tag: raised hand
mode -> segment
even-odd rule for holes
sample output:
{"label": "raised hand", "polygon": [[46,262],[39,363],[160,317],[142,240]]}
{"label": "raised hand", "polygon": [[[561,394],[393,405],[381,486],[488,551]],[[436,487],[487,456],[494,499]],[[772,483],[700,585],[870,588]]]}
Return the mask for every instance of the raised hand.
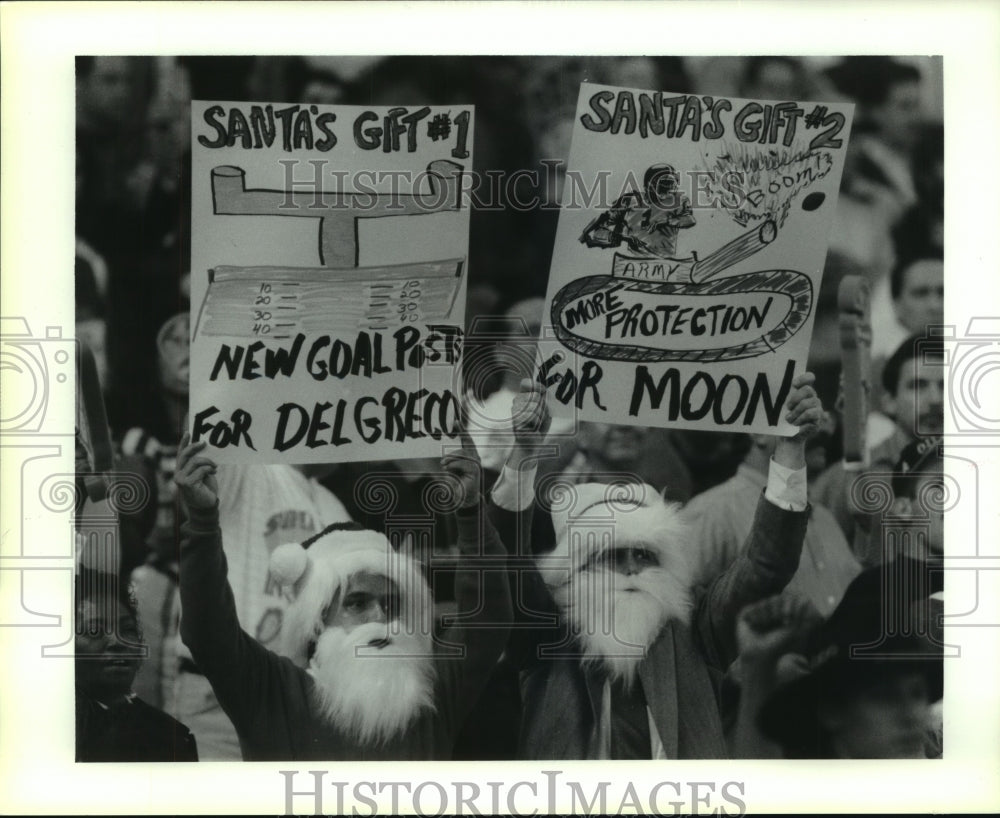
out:
{"label": "raised hand", "polygon": [[458,434],[461,445],[460,449],[444,455],[441,462],[442,468],[460,484],[462,493],[459,503],[459,508],[468,508],[478,505],[480,501],[481,470],[481,461],[475,444],[468,432],[468,419],[466,407],[462,404],[458,430]]}
{"label": "raised hand", "polygon": [[741,659],[745,661],[776,661],[783,654],[797,647],[799,642],[821,621],[821,616],[809,601],[791,594],[780,594],[763,599],[744,608],[737,619],[736,633]]}
{"label": "raised hand", "polygon": [[218,499],[218,485],[215,475],[217,467],[214,461],[200,454],[207,447],[207,441],[202,441],[192,444],[190,440],[190,433],[186,432],[180,441],[174,479],[186,508],[207,510],[215,507]]}
{"label": "raised hand", "polygon": [[824,422],[826,415],[821,402],[812,385],[815,381],[815,376],[808,371],[797,376],[792,383],[792,389],[785,404],[785,420],[799,428],[794,436],[778,438],[774,456],[775,461],[788,468],[797,469],[805,467],[805,442],[817,433]]}
{"label": "raised hand", "polygon": [[797,376],[792,383],[792,389],[785,405],[785,420],[798,427],[798,432],[792,437],[805,441],[817,433],[824,422],[825,414],[822,404],[812,385],[815,381],[815,375],[808,371]]}
{"label": "raised hand", "polygon": [[551,418],[545,398],[545,391],[543,386],[534,380],[525,378],[520,381],[520,390],[512,401],[512,423],[515,439],[515,446],[522,455],[529,457],[538,453],[544,443],[551,424]]}

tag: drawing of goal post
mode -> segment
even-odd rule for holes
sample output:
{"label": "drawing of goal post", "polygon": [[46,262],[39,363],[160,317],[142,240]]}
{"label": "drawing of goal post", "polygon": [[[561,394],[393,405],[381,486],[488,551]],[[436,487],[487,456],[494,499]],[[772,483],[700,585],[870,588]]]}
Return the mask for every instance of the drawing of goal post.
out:
{"label": "drawing of goal post", "polygon": [[358,220],[363,218],[412,217],[460,210],[463,167],[446,159],[431,162],[420,176],[427,183],[424,191],[381,193],[324,192],[316,190],[247,189],[245,170],[234,166],[217,166],[210,172],[214,215],[271,216],[319,219],[319,266],[304,268],[264,266],[220,266],[208,271],[209,286],[200,308],[193,334],[287,337],[288,333],[304,329],[323,331],[361,328],[384,329],[394,324],[448,319],[460,285],[464,258],[374,267],[359,267]]}

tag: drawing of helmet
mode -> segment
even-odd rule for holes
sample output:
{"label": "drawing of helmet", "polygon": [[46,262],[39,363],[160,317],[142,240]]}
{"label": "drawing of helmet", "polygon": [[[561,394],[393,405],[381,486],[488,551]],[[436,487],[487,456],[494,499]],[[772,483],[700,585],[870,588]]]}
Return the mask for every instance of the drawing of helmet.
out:
{"label": "drawing of helmet", "polygon": [[668,164],[661,163],[650,166],[645,172],[643,184],[644,190],[647,200],[664,206],[670,206],[673,202],[677,190],[680,184],[680,177],[674,167]]}

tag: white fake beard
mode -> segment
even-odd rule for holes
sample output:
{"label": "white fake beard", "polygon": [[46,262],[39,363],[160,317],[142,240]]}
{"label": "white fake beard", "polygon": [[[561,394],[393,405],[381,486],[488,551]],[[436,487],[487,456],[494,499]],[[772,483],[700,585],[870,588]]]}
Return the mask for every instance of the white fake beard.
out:
{"label": "white fake beard", "polygon": [[625,575],[603,569],[578,571],[555,594],[583,648],[584,662],[600,664],[613,679],[619,679],[631,686],[642,660],[666,623],[672,620],[688,623],[692,606],[690,592],[686,583],[661,567],[645,569],[637,574]]}
{"label": "white fake beard", "polygon": [[[322,717],[364,744],[383,744],[406,729],[425,707],[434,710],[433,687],[435,674],[430,637],[422,634],[393,634],[385,623],[366,623],[348,632],[339,627],[326,629],[319,637],[309,670],[316,683],[317,698]],[[371,641],[388,637],[391,643],[379,649],[367,647]]]}

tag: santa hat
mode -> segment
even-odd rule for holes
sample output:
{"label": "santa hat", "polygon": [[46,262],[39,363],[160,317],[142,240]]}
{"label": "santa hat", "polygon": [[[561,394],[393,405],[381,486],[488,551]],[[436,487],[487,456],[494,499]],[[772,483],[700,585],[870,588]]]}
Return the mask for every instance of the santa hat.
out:
{"label": "santa hat", "polygon": [[550,552],[536,554],[536,566],[549,588],[561,587],[591,559],[608,550],[625,546],[640,546],[650,550],[658,556],[660,565],[686,581],[690,577],[689,539],[679,513],[679,504],[666,502],[654,488],[647,484],[588,484],[562,485],[553,499],[551,515],[555,536],[555,546]]}
{"label": "santa hat", "polygon": [[432,617],[432,596],[419,562],[404,551],[396,551],[384,535],[375,531],[335,524],[301,543],[286,543],[275,549],[270,557],[270,574],[279,584],[293,588],[296,597],[288,608],[282,633],[282,652],[301,665],[307,664],[309,644],[326,629],[325,615],[335,598],[341,595],[350,577],[360,571],[388,577],[396,584],[400,597],[400,619],[395,626],[430,633]]}

